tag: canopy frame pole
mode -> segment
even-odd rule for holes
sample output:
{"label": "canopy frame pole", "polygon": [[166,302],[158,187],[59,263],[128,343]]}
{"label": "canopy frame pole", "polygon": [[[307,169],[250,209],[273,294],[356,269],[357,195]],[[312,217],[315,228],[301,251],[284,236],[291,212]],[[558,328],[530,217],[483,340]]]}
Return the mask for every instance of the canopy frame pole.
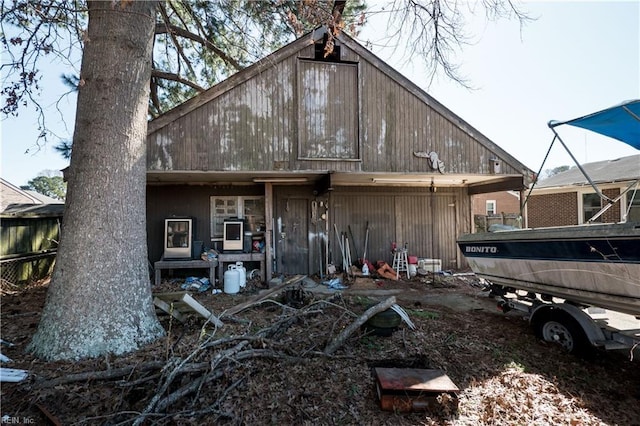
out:
{"label": "canopy frame pole", "polygon": [[[609,201],[607,205],[605,206],[587,221],[587,223],[592,223],[597,219],[624,196],[628,191],[639,183],[640,179],[638,179],[630,184],[628,187],[615,198]],[[626,221],[626,215],[625,217],[625,223]]]}
{"label": "canopy frame pole", "polygon": [[537,173],[534,178],[534,179],[524,200],[520,208],[520,218],[524,217],[524,212],[526,205],[533,190],[535,186],[538,182],[540,175],[544,166],[545,165],[554,143],[557,137],[554,137],[550,145]]}
{"label": "canopy frame pole", "polygon": [[597,186],[592,180],[567,146],[559,135],[554,126],[549,126],[555,135],[555,136],[560,142],[572,159],[581,172],[595,191],[601,199],[611,203],[612,199],[603,194]]}
{"label": "canopy frame pole", "polygon": [[640,121],[640,116],[637,115],[628,108],[627,106],[623,106],[622,109],[623,109],[637,121]]}

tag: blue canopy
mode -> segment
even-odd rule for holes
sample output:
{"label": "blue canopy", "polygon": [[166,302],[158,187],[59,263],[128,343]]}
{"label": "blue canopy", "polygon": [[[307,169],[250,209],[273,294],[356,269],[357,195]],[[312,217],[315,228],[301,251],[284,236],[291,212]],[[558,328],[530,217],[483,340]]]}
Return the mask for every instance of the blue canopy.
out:
{"label": "blue canopy", "polygon": [[565,124],[582,128],[616,139],[640,150],[640,99],[627,101],[607,109],[578,118],[566,121],[558,121],[552,120],[547,124],[551,128]]}

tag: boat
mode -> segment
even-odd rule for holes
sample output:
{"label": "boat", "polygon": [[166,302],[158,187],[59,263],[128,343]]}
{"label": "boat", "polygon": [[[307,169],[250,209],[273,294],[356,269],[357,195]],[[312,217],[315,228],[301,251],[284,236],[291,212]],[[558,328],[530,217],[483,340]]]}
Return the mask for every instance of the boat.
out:
{"label": "boat", "polygon": [[640,99],[635,99],[591,114],[567,121],[551,121],[547,124],[554,134],[552,143],[558,139],[599,196],[605,201],[603,209],[582,225],[560,227],[516,229],[461,235],[456,242],[473,272],[490,283],[494,294],[521,292],[536,306],[557,298],[581,308],[596,307],[631,315],[640,318],[640,222],[595,223],[596,219],[607,209],[620,200],[623,194],[632,190],[638,191],[640,180],[640,164],[638,168],[638,179],[626,188],[621,195],[613,199],[606,197],[587,174],[561,139],[557,129],[565,125],[583,128],[620,141],[640,150]]}

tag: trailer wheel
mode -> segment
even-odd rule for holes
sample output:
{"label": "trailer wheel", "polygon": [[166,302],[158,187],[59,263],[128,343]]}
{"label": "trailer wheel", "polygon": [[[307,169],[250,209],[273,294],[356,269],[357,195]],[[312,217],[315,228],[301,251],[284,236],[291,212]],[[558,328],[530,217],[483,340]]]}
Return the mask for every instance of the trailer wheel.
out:
{"label": "trailer wheel", "polygon": [[540,314],[532,323],[537,336],[541,339],[545,341],[558,344],[571,354],[586,357],[591,353],[592,348],[584,331],[578,322],[568,313],[558,309],[554,309]]}

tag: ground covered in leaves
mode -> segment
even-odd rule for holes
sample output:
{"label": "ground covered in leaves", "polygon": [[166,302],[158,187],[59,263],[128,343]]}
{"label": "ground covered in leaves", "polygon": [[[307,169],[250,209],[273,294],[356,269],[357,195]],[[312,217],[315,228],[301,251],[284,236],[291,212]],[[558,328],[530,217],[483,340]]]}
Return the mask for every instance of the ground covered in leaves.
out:
{"label": "ground covered in leaves", "polygon": [[[261,285],[252,281],[238,294],[195,293],[195,299],[222,318],[223,326],[217,328],[196,316],[190,316],[184,324],[161,315],[168,336],[131,355],[73,362],[42,362],[23,352],[38,324],[47,289],[46,282],[21,289],[3,287],[1,310],[1,338],[16,345],[1,350],[14,361],[9,367],[28,370],[31,376],[21,383],[2,383],[2,416],[29,420],[33,424],[114,424],[345,425],[478,425],[487,424],[640,425],[640,364],[626,353],[603,352],[588,360],[579,359],[535,338],[527,322],[518,314],[498,314],[472,275],[421,277],[396,282],[372,280],[353,281],[345,291],[331,290],[309,281],[282,290],[230,316],[223,312],[259,296]],[[442,369],[459,389],[457,411],[448,403],[426,412],[382,411],[376,394],[374,372],[375,367]],[[331,354],[325,353],[326,346],[373,304],[386,300],[393,293],[416,327],[413,331],[405,323],[388,338],[369,335],[359,329]],[[153,292],[180,291],[180,280],[166,281]]]}

